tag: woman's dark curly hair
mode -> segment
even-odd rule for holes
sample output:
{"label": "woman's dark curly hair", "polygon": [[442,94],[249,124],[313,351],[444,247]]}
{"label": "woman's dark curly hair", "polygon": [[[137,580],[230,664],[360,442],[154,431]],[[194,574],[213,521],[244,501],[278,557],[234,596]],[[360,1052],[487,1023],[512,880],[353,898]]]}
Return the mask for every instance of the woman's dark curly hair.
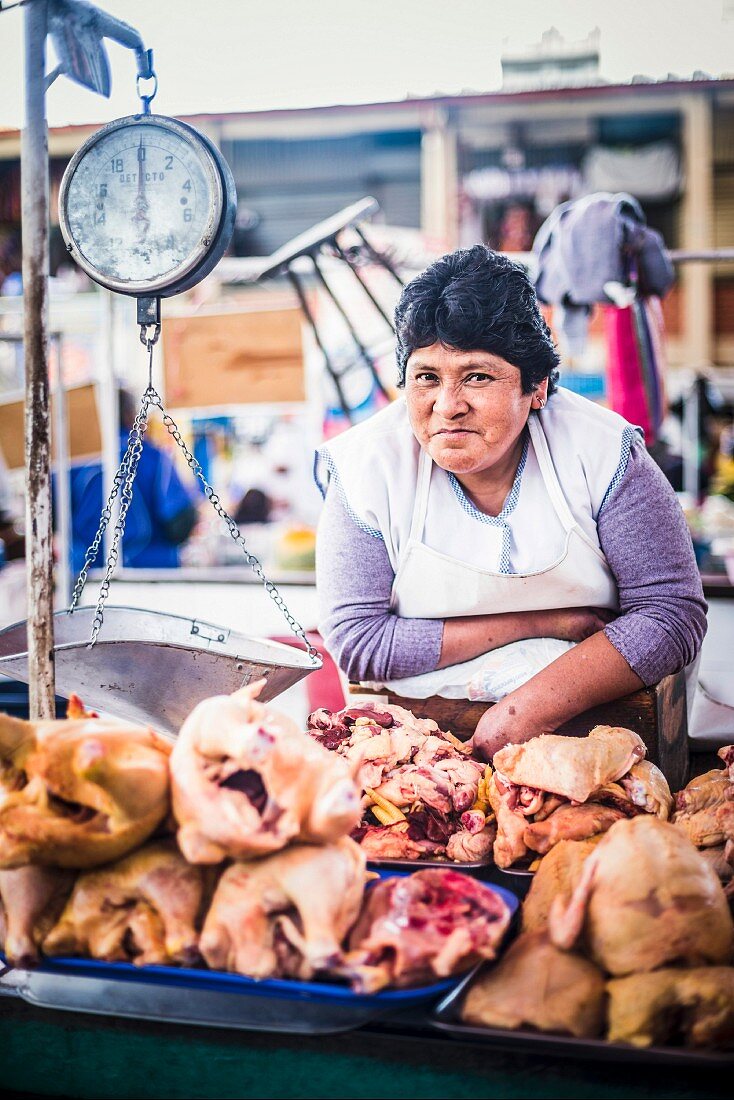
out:
{"label": "woman's dark curly hair", "polygon": [[549,329],[540,312],[534,288],[524,268],[480,243],[470,248],[456,251],[437,260],[404,288],[395,311],[399,387],[405,384],[407,361],[415,349],[440,343],[449,348],[468,351],[485,350],[520,368],[523,393],[531,393],[543,379],[548,378],[548,394],[555,392],[559,360]]}

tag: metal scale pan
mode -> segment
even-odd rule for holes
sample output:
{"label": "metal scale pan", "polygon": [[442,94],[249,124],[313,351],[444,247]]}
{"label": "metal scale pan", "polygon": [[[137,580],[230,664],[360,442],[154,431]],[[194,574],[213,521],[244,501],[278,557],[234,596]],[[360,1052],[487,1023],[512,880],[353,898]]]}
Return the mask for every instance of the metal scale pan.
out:
{"label": "metal scale pan", "polygon": [[[163,733],[176,735],[186,717],[197,703],[208,696],[227,694],[263,677],[267,681],[259,698],[266,703],[319,667],[304,650],[229,630],[188,617],[111,605],[105,609],[104,632],[92,647],[89,643],[95,607],[80,607],[71,614],[63,610],[54,614],[56,679],[57,692],[64,697],[76,692],[88,707],[151,726]],[[0,631],[0,674],[28,683],[27,624],[24,620]]]}

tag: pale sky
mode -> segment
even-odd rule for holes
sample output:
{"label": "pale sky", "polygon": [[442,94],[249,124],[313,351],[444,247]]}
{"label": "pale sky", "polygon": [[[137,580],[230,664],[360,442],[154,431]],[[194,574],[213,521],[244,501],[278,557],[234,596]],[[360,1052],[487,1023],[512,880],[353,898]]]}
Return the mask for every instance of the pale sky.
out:
{"label": "pale sky", "polygon": [[[153,110],[172,115],[379,101],[466,90],[491,91],[500,86],[500,56],[505,39],[514,47],[538,41],[543,30],[555,25],[568,40],[583,39],[594,26],[601,27],[601,70],[605,79],[623,81],[638,73],[660,78],[669,72],[685,76],[701,69],[713,75],[734,74],[734,0],[266,0],[102,0],[97,5],[137,28],[154,52],[160,88]],[[106,121],[136,111],[134,55],[113,43],[108,43],[113,85],[111,100],[105,100],[61,77],[46,97],[50,125]],[[23,117],[22,72],[23,8],[0,12],[0,127],[21,126]]]}

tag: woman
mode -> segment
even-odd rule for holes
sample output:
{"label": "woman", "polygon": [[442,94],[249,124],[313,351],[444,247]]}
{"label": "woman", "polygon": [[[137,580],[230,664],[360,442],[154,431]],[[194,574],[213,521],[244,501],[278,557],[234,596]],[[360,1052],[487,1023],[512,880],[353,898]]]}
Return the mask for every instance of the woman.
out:
{"label": "woman", "polygon": [[614,413],[556,386],[558,358],[524,270],[481,245],[443,257],[405,287],[396,311],[400,381],[406,396],[320,449],[316,476],[325,498],[316,547],[322,635],[338,663],[353,680],[387,682],[398,692],[400,681],[461,664],[519,639],[549,637],[578,642],[485,713],[474,736],[475,747],[489,759],[502,745],[551,731],[589,707],[621,697],[695,662],[706,630],[706,606],[684,517],[672,489],[645,451],[640,432]]}

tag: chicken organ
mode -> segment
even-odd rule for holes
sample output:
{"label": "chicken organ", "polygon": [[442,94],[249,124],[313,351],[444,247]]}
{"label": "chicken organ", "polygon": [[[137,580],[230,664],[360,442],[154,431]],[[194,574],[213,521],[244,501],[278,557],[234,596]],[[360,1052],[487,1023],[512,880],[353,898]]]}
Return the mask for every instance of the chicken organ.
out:
{"label": "chicken organ", "polygon": [[559,794],[573,801],[584,802],[599,788],[624,776],[645,754],[644,744],[638,735],[627,729],[607,726],[597,726],[584,738],[571,738],[557,734],[542,735],[520,745],[508,745],[495,754],[493,765],[496,771],[510,783]]}
{"label": "chicken organ", "polygon": [[583,864],[601,839],[600,835],[591,839],[581,841],[563,840],[556,844],[542,860],[538,869],[533,877],[530,888],[522,907],[522,929],[527,932],[542,931],[548,929],[549,913],[555,897],[559,896],[567,901],[573,892],[581,876]]}
{"label": "chicken organ", "polygon": [[10,869],[32,863],[84,870],[120,857],[146,841],[169,810],[168,744],[149,729],[107,719],[88,717],[55,721],[27,722],[0,714],[0,757],[4,758],[0,786],[0,867]]}
{"label": "chicken organ", "polygon": [[[444,855],[461,862],[488,858],[494,835],[494,824],[476,809],[479,784],[485,767],[468,756],[470,749],[440,729],[434,720],[416,718],[410,711],[398,706],[369,702],[336,712],[320,709],[308,718],[309,734],[324,746],[347,759],[361,787],[404,811],[408,821],[375,826],[368,807],[363,822],[352,834],[373,859],[409,859]],[[463,820],[462,815],[473,812],[476,818]]]}
{"label": "chicken organ", "polygon": [[205,898],[204,872],[201,868],[187,864],[172,841],[151,842],[122,860],[80,876],[58,922],[45,939],[42,950],[49,955],[87,955],[104,961],[128,961],[140,965],[177,963],[191,966],[199,959],[197,927]]}
{"label": "chicken organ", "polygon": [[342,942],[359,913],[367,877],[365,857],[359,846],[347,837],[326,846],[294,845],[286,850],[258,860],[234,863],[225,870],[219,882],[205,921],[200,944],[202,953],[209,966],[261,979],[279,976],[308,979],[318,972],[335,968],[342,959]]}
{"label": "chicken organ", "polygon": [[551,906],[549,925],[551,940],[558,946],[569,950],[583,933],[591,957],[612,975],[651,970],[676,961],[691,966],[729,962],[734,944],[734,927],[718,877],[685,836],[675,826],[650,815],[643,815],[616,822],[588,857],[570,899],[556,898]]}
{"label": "chicken organ", "polygon": [[433,981],[467,970],[481,960],[494,958],[509,923],[510,913],[503,899],[488,886],[450,869],[427,868],[405,877],[396,877],[381,881],[372,887],[349,940],[349,950],[342,970],[358,992],[373,992],[388,985],[402,987]]}
{"label": "chicken organ", "polygon": [[11,964],[23,968],[35,965],[38,961],[40,945],[62,911],[74,883],[74,872],[39,866],[28,865],[11,870],[0,870],[0,947]]}
{"label": "chicken organ", "polygon": [[585,958],[556,948],[542,932],[523,933],[510,947],[498,964],[481,972],[471,986],[462,1009],[464,1023],[480,1026],[512,1029],[528,1026],[541,1031],[559,1032],[581,1038],[592,1038],[601,1035],[604,1018],[605,980],[599,968]]}
{"label": "chicken organ", "polygon": [[179,825],[178,837],[181,851],[193,863],[217,863],[228,857],[240,859],[275,852],[293,840],[330,843],[354,828],[361,817],[361,800],[346,763],[299,730],[288,718],[266,708],[256,700],[264,680],[226,696],[212,697],[201,702],[185,720],[171,757],[172,806]]}
{"label": "chicken organ", "polygon": [[734,970],[730,967],[704,967],[686,970],[666,969],[614,979],[608,983],[609,1005],[608,1040],[626,1042],[639,1047],[682,1041],[688,1047],[721,1047],[734,1045]]}

